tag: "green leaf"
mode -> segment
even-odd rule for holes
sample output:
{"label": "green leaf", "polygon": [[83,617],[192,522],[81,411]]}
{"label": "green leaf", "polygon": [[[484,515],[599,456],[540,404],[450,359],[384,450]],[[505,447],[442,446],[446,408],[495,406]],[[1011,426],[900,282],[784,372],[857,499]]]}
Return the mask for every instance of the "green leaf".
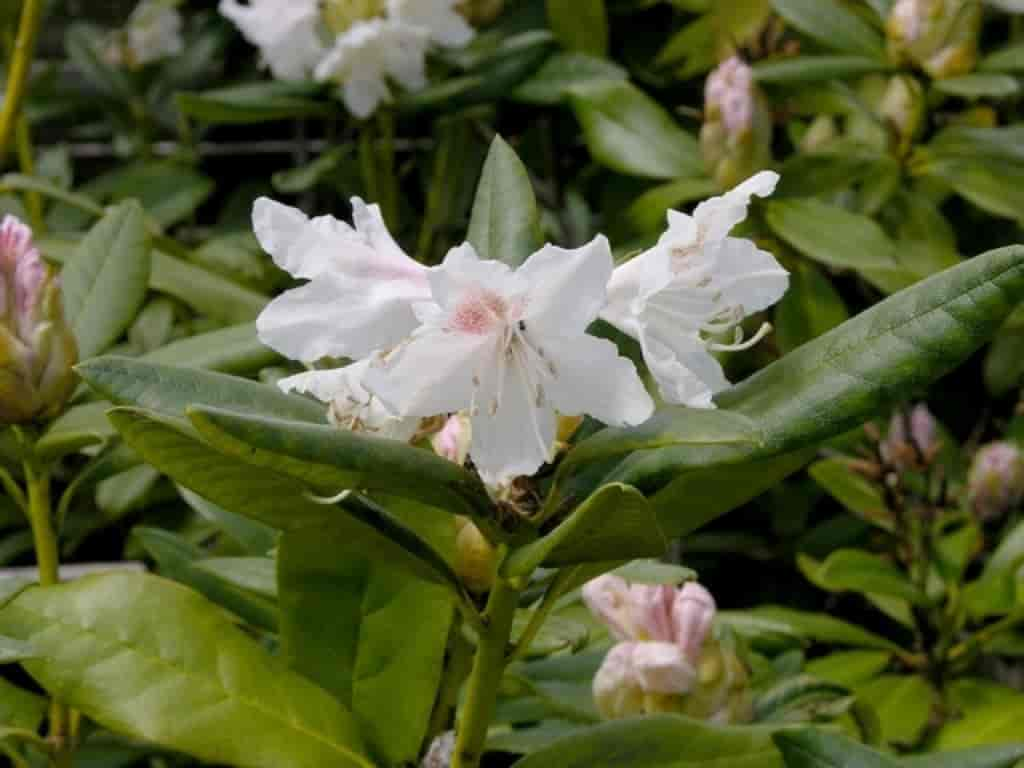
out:
{"label": "green leaf", "polygon": [[667,210],[678,208],[684,204],[712,196],[719,192],[718,183],[706,178],[687,178],[661,185],[648,190],[641,195],[630,205],[625,214],[632,227],[638,232],[644,234],[660,231],[665,226]]}
{"label": "green leaf", "polygon": [[628,72],[610,60],[589,55],[583,52],[569,52],[558,52],[550,56],[532,76],[518,86],[512,94],[512,99],[529,104],[554,105],[563,101],[574,87],[597,81],[624,81],[628,79]]}
{"label": "green leaf", "polygon": [[752,726],[718,726],[667,714],[648,717],[607,722],[557,740],[552,744],[529,755],[516,764],[516,768],[656,768],[705,768],[716,763],[733,768],[781,768],[783,764],[771,740],[772,729]]}
{"label": "green leaf", "polygon": [[811,729],[781,731],[775,734],[774,739],[775,743],[784,756],[786,768],[899,768],[900,762],[840,735]]}
{"label": "green leaf", "polygon": [[719,620],[741,636],[752,638],[771,635],[788,637],[808,642],[816,642],[834,645],[842,645],[890,651],[900,651],[899,647],[891,641],[857,626],[828,615],[801,611],[778,606],[763,606],[747,611],[720,611],[717,615]]}
{"label": "green leaf", "polygon": [[244,414],[217,408],[192,407],[188,414],[195,428],[217,448],[244,461],[292,476],[314,488],[333,495],[344,489],[376,490],[425,501],[453,513],[466,514],[485,521],[490,518],[491,502],[479,479],[463,468],[432,453],[397,441],[361,434],[324,425]]}
{"label": "green leaf", "polygon": [[905,768],[1015,768],[1024,757],[1024,744],[998,747],[979,747],[974,749],[940,753],[933,753],[903,758],[900,763]]}
{"label": "green leaf", "polygon": [[195,404],[223,407],[239,411],[274,415],[315,424],[325,423],[326,417],[323,406],[309,399],[284,394],[272,386],[224,374],[190,368],[174,367],[131,358],[105,356],[79,364],[75,370],[94,389],[115,403],[135,406],[176,418],[184,418],[186,409]]}
{"label": "green leaf", "polygon": [[552,30],[558,40],[567,49],[586,53],[603,58],[607,53],[609,36],[608,17],[604,0],[546,0],[547,17]]}
{"label": "green leaf", "polygon": [[594,159],[612,170],[625,174],[658,179],[705,176],[697,140],[681,128],[659,104],[628,82],[602,81],[574,87],[570,94],[570,102],[582,127],[584,138]]}
{"label": "green leaf", "polygon": [[860,700],[872,706],[878,715],[883,739],[887,744],[909,746],[917,744],[929,722],[937,695],[927,681],[916,675],[884,675],[857,686],[855,690]]}
{"label": "green leaf", "polygon": [[948,688],[949,703],[962,717],[946,723],[939,732],[934,743],[934,748],[941,751],[979,746],[1018,743],[1021,737],[1020,724],[1024,715],[1024,694],[988,680],[960,679],[952,683]]}
{"label": "green leaf", "polygon": [[856,471],[848,459],[837,457],[815,462],[808,470],[811,477],[831,496],[852,513],[887,530],[893,530],[892,514],[887,508],[881,488]]}
{"label": "green leaf", "polygon": [[630,559],[664,555],[668,544],[646,499],[634,488],[617,483],[602,487],[575,509],[569,517],[544,537],[514,552],[505,567],[506,572],[514,576],[524,576],[533,572],[541,563],[553,567],[589,562]]}
{"label": "green leaf", "polygon": [[958,194],[979,208],[992,214],[1019,221],[1024,220],[1024,166],[1020,163],[1012,164],[1004,162],[995,163],[986,158],[976,160],[967,159],[937,160],[926,165],[922,171],[930,177],[940,179]]}
{"label": "green leaf", "polygon": [[482,259],[501,261],[513,267],[518,266],[540,247],[542,240],[535,197],[527,170],[514,151],[500,136],[496,136],[491,145],[478,186],[471,216],[467,238]]}
{"label": "green leaf", "polygon": [[101,92],[105,96],[122,102],[126,104],[135,97],[135,90],[130,79],[124,71],[108,62],[103,55],[104,36],[102,31],[88,24],[76,23],[67,28],[64,39],[65,49],[76,70],[84,76],[88,83]]}
{"label": "green leaf", "polygon": [[984,377],[987,390],[995,397],[1003,397],[1024,382],[1024,329],[1016,328],[1004,328],[994,338],[985,358],[984,365]]}
{"label": "green leaf", "polygon": [[142,574],[112,573],[51,587],[29,589],[0,611],[0,631],[37,645],[44,658],[24,663],[25,668],[45,689],[107,728],[189,754],[206,761],[250,768],[319,768],[326,765],[371,768],[350,713],[323,690],[287,670],[260,645],[231,624],[216,607],[192,591],[160,578]]}
{"label": "green leaf", "polygon": [[898,567],[880,556],[856,549],[843,549],[832,552],[821,564],[804,555],[798,555],[798,563],[801,571],[816,585],[823,589],[834,592],[853,591],[866,594],[894,597],[918,605],[926,604],[927,599]]}
{"label": "green leaf", "polygon": [[843,79],[886,70],[888,66],[877,58],[858,56],[824,56],[802,55],[797,57],[775,61],[769,60],[756,63],[753,68],[755,79],[760,83],[779,84],[817,82],[835,79]]}
{"label": "green leaf", "polygon": [[138,527],[132,530],[149,555],[157,562],[161,575],[191,587],[208,599],[230,611],[249,624],[268,631],[276,632],[278,628],[278,617],[275,605],[264,596],[252,594],[199,565],[204,555],[202,550],[173,533],[158,528]]}
{"label": "green leaf", "polygon": [[116,341],[132,322],[145,299],[150,267],[150,257],[142,209],[137,202],[127,202],[110,209],[81,242],[71,262],[64,267],[61,277],[65,311],[78,343],[80,359],[87,359],[103,351]]}
{"label": "green leaf", "polygon": [[776,308],[774,317],[776,329],[775,337],[781,351],[785,354],[841,324],[849,318],[849,313],[843,300],[828,278],[815,265],[799,262],[790,271],[790,282],[788,290]]}
{"label": "green leaf", "polygon": [[199,93],[177,93],[178,106],[185,115],[209,124],[244,124],[329,115],[337,110],[331,101],[320,97],[323,87],[318,83],[269,81],[204,91]]}
{"label": "green leaf", "polygon": [[197,311],[227,323],[240,323],[254,320],[268,302],[268,297],[240,285],[220,275],[165,252],[161,243],[157,240],[153,260],[150,287],[180,300]]}
{"label": "green leaf", "polygon": [[810,661],[804,667],[806,673],[815,677],[848,687],[871,680],[888,667],[892,657],[890,653],[883,651],[838,651]]}
{"label": "green leaf", "polygon": [[5,679],[0,677],[0,723],[8,727],[22,728],[31,731],[37,731],[48,708],[46,698],[16,686]]}
{"label": "green leaf", "polygon": [[224,582],[238,588],[275,600],[278,596],[275,560],[269,557],[214,557],[195,561],[195,567],[212,574]]}
{"label": "green leaf", "polygon": [[46,459],[55,459],[75,452],[87,446],[102,443],[113,437],[115,433],[106,417],[111,404],[104,402],[91,402],[70,407],[52,422],[37,442],[35,448],[38,455]]}
{"label": "green leaf", "polygon": [[117,202],[133,198],[137,199],[149,216],[164,229],[189,217],[214,192],[214,183],[212,179],[179,162],[167,160],[136,162],[119,166],[89,181],[77,190],[100,202]]}
{"label": "green leaf", "polygon": [[179,492],[185,502],[203,518],[224,532],[238,543],[251,555],[265,555],[276,547],[278,532],[274,529],[256,521],[224,509],[183,487],[179,487]]}
{"label": "green leaf", "polygon": [[994,74],[976,73],[961,76],[932,80],[933,88],[942,93],[971,100],[987,98],[998,99],[1004,99],[1017,95],[1020,90],[1020,85],[1015,77],[1003,74]]}
{"label": "green leaf", "polygon": [[[352,711],[381,765],[414,764],[424,738],[439,684],[453,610],[452,595],[443,588],[413,578],[374,557],[343,532],[329,528],[312,528],[283,534],[278,554],[283,656],[290,666],[322,685]],[[435,544],[453,546],[454,520],[423,508],[408,507],[403,519]]]}
{"label": "green leaf", "polygon": [[0,636],[0,665],[3,665],[30,659],[38,658],[40,654],[31,643],[9,637]]}
{"label": "green leaf", "polygon": [[281,356],[259,341],[254,323],[249,322],[196,335],[170,343],[144,356],[146,362],[203,369],[239,375],[248,374],[280,362]]}
{"label": "green leaf", "polygon": [[836,0],[773,0],[773,5],[780,16],[801,32],[827,48],[851,54],[864,56],[879,60],[884,59],[884,46],[882,36],[865,21]]}
{"label": "green leaf", "polygon": [[988,72],[1019,72],[1024,71],[1024,43],[1015,43],[989,54],[979,63],[978,70]]}

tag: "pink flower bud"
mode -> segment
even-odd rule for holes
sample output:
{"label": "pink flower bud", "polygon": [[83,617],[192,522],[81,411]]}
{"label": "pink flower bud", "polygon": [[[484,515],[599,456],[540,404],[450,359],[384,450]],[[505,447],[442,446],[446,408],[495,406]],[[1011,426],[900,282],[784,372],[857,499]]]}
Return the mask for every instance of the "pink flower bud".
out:
{"label": "pink flower bud", "polygon": [[879,446],[882,458],[899,469],[913,469],[930,462],[940,446],[937,434],[936,421],[924,403],[916,405],[908,414],[898,412],[893,414],[887,436]]}
{"label": "pink flower bud", "polygon": [[968,500],[971,508],[983,521],[998,518],[1020,504],[1024,496],[1024,454],[1011,442],[995,442],[981,447],[975,456],[968,475]]}
{"label": "pink flower bud", "polygon": [[709,75],[705,87],[705,107],[708,112],[716,113],[720,118],[727,132],[733,135],[749,130],[752,124],[755,108],[753,71],[739,56],[733,56],[722,64]]}
{"label": "pink flower bud", "polygon": [[679,694],[688,692],[696,681],[697,672],[681,648],[676,644],[665,642],[642,642],[633,644],[633,657],[632,662],[636,681],[645,693]]}
{"label": "pink flower bud", "polygon": [[772,117],[765,98],[755,84],[752,68],[736,55],[724,62],[709,75],[705,87],[704,121],[700,133],[700,144],[705,165],[716,181],[724,188],[731,188],[771,164]]}
{"label": "pink flower bud", "polygon": [[672,606],[676,595],[675,588],[667,585],[634,585],[629,588],[629,618],[632,637],[637,640],[673,642]]}
{"label": "pink flower bud", "polygon": [[431,444],[435,452],[440,456],[460,465],[466,462],[471,441],[471,426],[469,418],[464,414],[458,413],[449,417],[442,428],[431,439]]}
{"label": "pink flower bud", "polygon": [[699,661],[704,643],[712,627],[716,611],[716,603],[708,590],[696,582],[689,582],[683,586],[675,600],[672,610],[676,642],[692,665],[696,665]]}
{"label": "pink flower bud", "polygon": [[636,643],[626,642],[614,646],[606,656],[594,679],[592,688],[596,707],[601,716],[608,720],[643,714],[645,695],[638,682],[633,662]]}
{"label": "pink flower bud", "polygon": [[604,623],[616,640],[633,640],[630,604],[631,597],[629,586],[625,580],[612,574],[605,574],[586,583],[582,589],[582,595],[585,603],[593,615]]}

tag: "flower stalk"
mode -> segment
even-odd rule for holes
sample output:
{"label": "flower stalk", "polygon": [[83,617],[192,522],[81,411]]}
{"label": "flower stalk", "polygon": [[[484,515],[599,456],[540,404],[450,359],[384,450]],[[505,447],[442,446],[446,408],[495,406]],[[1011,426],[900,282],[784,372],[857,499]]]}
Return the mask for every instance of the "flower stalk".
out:
{"label": "flower stalk", "polygon": [[18,31],[12,54],[2,110],[0,114],[0,168],[4,164],[7,153],[14,137],[17,121],[25,95],[32,64],[38,30],[41,22],[43,7],[42,0],[24,0]]}

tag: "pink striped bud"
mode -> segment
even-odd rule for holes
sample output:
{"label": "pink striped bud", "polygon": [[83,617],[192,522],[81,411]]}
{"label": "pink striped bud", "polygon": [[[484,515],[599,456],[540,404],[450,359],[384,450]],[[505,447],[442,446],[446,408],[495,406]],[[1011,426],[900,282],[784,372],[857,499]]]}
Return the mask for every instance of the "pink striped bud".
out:
{"label": "pink striped bud", "polygon": [[689,661],[695,665],[699,662],[704,643],[711,630],[716,612],[716,603],[708,590],[696,582],[691,582],[684,585],[675,599],[672,611],[676,641]]}

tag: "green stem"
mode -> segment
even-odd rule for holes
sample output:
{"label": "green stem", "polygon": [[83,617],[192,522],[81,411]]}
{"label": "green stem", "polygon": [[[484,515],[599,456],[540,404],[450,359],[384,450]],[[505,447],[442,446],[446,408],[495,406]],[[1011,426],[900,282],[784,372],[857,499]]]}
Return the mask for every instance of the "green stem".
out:
{"label": "green stem", "polygon": [[14,134],[17,120],[26,91],[34,53],[36,39],[41,20],[43,8],[43,0],[24,0],[17,34],[10,64],[3,106],[0,112],[0,168],[3,165]]}
{"label": "green stem", "polygon": [[[59,583],[59,558],[58,539],[52,523],[51,492],[49,469],[39,468],[26,460],[24,467],[28,504],[28,515],[32,530],[41,587],[51,586]],[[55,699],[51,701],[49,742],[53,745],[53,768],[67,768],[72,765],[72,754],[69,733],[70,713],[66,705]]]}
{"label": "green stem", "polygon": [[[24,115],[20,115],[17,121],[16,130],[16,147],[20,171],[27,176],[35,176],[34,154],[29,123]],[[42,198],[39,192],[34,190],[27,190],[25,194],[27,207],[29,212],[33,230],[36,235],[41,235],[45,233],[45,224]]]}
{"label": "green stem", "polygon": [[437,737],[452,727],[460,690],[470,671],[473,647],[463,635],[463,622],[461,616],[456,612],[450,632],[444,668],[437,698],[428,729],[426,747]]}
{"label": "green stem", "polygon": [[498,577],[491,592],[484,617],[486,624],[484,631],[480,634],[463,708],[457,731],[456,749],[451,768],[478,768],[484,751],[488,729],[495,710],[499,685],[505,668],[513,621],[520,590]]}

